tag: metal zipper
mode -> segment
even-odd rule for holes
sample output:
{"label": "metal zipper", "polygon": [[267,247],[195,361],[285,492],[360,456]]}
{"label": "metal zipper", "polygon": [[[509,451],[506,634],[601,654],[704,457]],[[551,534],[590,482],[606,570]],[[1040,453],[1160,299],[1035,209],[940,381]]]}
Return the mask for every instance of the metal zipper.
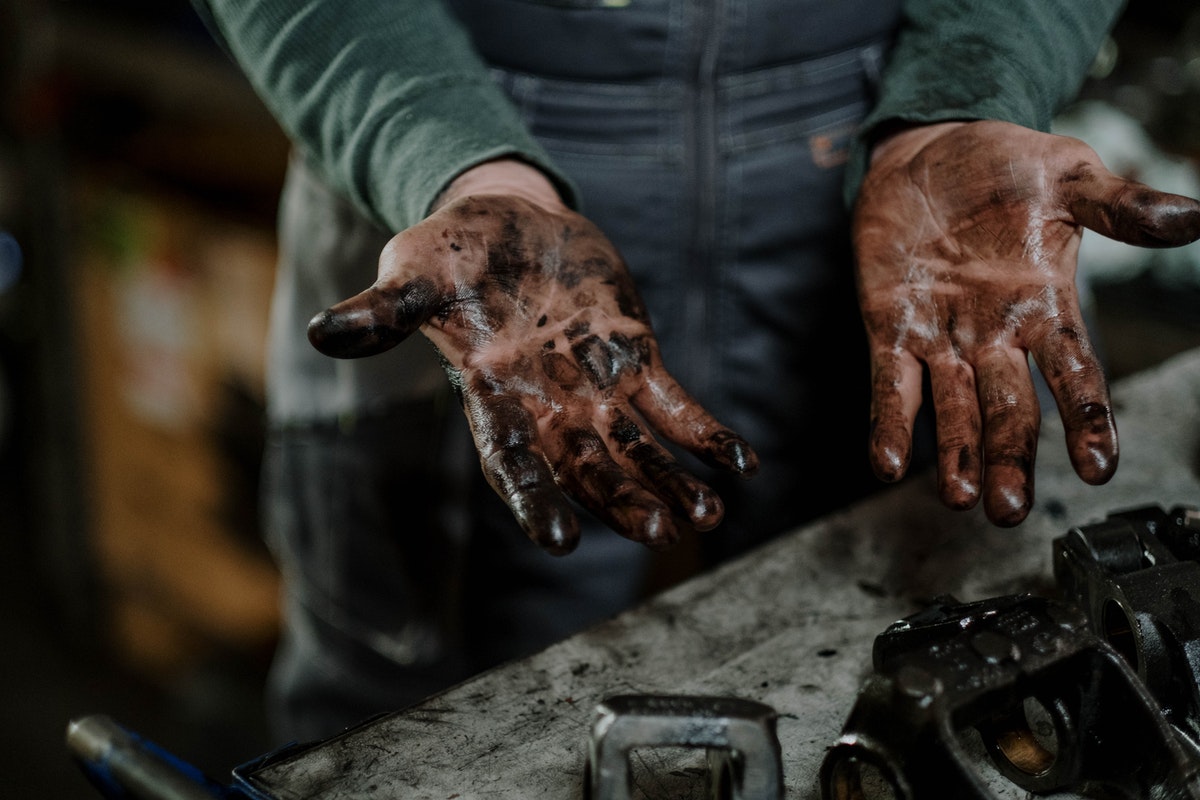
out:
{"label": "metal zipper", "polygon": [[[692,244],[691,265],[697,279],[686,281],[684,327],[684,342],[703,343],[711,330],[711,305],[708,298],[716,279],[717,262],[715,250],[717,217],[716,192],[718,167],[717,96],[716,82],[726,0],[695,3],[698,10],[695,21],[699,32],[693,79],[694,102],[689,104],[690,114],[689,139],[693,168],[694,225],[690,238]],[[687,350],[689,390],[704,397],[714,382],[711,373],[713,359],[708,347],[691,347]]]}

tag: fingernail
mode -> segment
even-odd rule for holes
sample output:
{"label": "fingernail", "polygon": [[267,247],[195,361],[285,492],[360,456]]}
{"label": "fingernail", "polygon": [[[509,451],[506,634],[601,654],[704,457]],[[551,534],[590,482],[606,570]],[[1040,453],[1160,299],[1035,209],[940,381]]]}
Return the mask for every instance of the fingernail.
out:
{"label": "fingernail", "polygon": [[1091,466],[1082,477],[1089,485],[1101,485],[1109,481],[1116,472],[1118,459],[1115,451],[1101,445],[1093,445],[1088,448],[1088,462]]}
{"label": "fingernail", "polygon": [[1197,240],[1200,236],[1200,207],[1193,201],[1163,208],[1161,221],[1156,220],[1155,224],[1158,228],[1167,230],[1172,244],[1186,244]]}
{"label": "fingernail", "polygon": [[900,450],[890,447],[884,447],[879,449],[873,462],[873,468],[876,475],[880,480],[891,483],[899,481],[904,475],[907,470],[908,460],[908,450]]}
{"label": "fingernail", "polygon": [[706,487],[706,490],[699,492],[695,498],[695,502],[688,516],[695,528],[699,531],[706,531],[711,530],[717,526],[723,518],[724,512],[723,502],[716,493]]}
{"label": "fingernail", "polygon": [[1005,487],[990,492],[985,499],[985,512],[989,520],[999,527],[1014,527],[1024,521],[1032,507],[1033,501],[1033,495],[1032,488],[1027,485],[1023,485],[1016,487]]}
{"label": "fingernail", "polygon": [[359,320],[363,315],[361,311],[350,314],[335,314],[332,309],[327,309],[314,316],[308,325],[307,334],[309,341],[316,349],[324,354],[336,357],[344,357],[353,353],[360,347],[363,336],[363,326],[368,331],[372,330],[372,320]]}
{"label": "fingernail", "polygon": [[679,538],[679,532],[666,508],[648,510],[639,526],[640,530],[640,541],[651,549],[658,551],[666,551],[676,544]]}
{"label": "fingernail", "polygon": [[553,513],[542,519],[535,521],[524,517],[518,520],[528,536],[541,548],[548,553],[555,556],[568,555],[576,549],[580,541],[580,533],[577,519],[569,512],[561,511],[557,513]]}
{"label": "fingernail", "polygon": [[307,329],[307,336],[311,344],[316,348],[323,351],[323,346],[327,338],[332,325],[333,315],[328,309],[319,313],[312,318],[308,324]]}
{"label": "fingernail", "polygon": [[323,354],[338,358],[355,358],[380,353],[393,347],[405,338],[405,333],[379,324],[372,308],[352,308],[348,310],[338,311],[329,309],[318,314],[310,321],[307,332],[310,343]]}
{"label": "fingernail", "polygon": [[750,477],[757,473],[759,465],[757,454],[744,440],[732,440],[726,448],[727,459],[737,473],[745,477]]}
{"label": "fingernail", "polygon": [[961,511],[971,509],[977,504],[980,494],[980,488],[977,482],[959,476],[948,479],[942,482],[939,491],[943,504],[952,509]]}

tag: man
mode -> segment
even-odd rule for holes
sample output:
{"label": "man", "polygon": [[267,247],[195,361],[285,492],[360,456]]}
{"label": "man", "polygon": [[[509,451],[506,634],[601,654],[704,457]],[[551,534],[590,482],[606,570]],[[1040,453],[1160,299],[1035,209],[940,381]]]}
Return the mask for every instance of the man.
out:
{"label": "man", "polygon": [[[273,0],[253,4],[208,0],[198,7],[298,145],[282,206],[280,276],[271,331],[267,528],[286,577],[286,631],[272,679],[276,727],[287,738],[320,738],[371,713],[400,707],[482,667],[518,656],[626,607],[640,595],[649,552],[695,535],[715,560],[847,503],[910,469],[926,368],[936,417],[939,494],[951,509],[982,505],[996,525],[1018,525],[1031,508],[1039,411],[1026,360],[1032,353],[1057,399],[1080,478],[1102,484],[1117,466],[1116,433],[1103,376],[1079,314],[1073,276],[1081,226],[1144,246],[1178,245],[1200,236],[1200,205],[1115,179],[1083,143],[1039,133],[1078,87],[1121,3],[957,0],[716,0],[407,0]],[[430,368],[440,360],[452,388]]]}

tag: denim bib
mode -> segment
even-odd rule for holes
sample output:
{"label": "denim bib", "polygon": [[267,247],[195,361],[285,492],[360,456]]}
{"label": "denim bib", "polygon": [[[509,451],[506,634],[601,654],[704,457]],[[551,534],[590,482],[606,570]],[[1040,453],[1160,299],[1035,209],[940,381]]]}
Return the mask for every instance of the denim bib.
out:
{"label": "denim bib", "polygon": [[[748,438],[765,460],[759,476],[745,486],[733,481],[721,495],[733,503],[744,489],[762,497],[745,501],[767,527],[778,525],[783,501],[803,486],[815,486],[833,508],[874,483],[865,466],[868,416],[867,356],[854,294],[848,227],[841,191],[849,140],[868,108],[899,14],[899,0],[452,0],[453,7],[541,144],[581,188],[582,211],[602,228],[622,252],[649,308],[667,367],[713,414]],[[832,430],[837,446],[820,453]]]}

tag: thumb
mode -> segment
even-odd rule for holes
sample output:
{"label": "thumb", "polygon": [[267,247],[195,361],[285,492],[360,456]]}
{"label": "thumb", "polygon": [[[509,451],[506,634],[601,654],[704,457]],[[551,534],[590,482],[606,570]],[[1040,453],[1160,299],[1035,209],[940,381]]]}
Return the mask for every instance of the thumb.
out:
{"label": "thumb", "polygon": [[1084,167],[1082,173],[1067,174],[1059,181],[1067,206],[1077,223],[1112,239],[1136,246],[1158,248],[1183,246],[1200,238],[1200,201],[1183,196],[1158,191],[1144,184],[1119,177],[1103,168]]}
{"label": "thumb", "polygon": [[439,301],[440,295],[434,280],[420,275],[397,287],[378,284],[316,315],[309,323],[307,332],[310,343],[323,354],[339,358],[355,358],[378,354],[390,349],[413,333],[431,316]]}

